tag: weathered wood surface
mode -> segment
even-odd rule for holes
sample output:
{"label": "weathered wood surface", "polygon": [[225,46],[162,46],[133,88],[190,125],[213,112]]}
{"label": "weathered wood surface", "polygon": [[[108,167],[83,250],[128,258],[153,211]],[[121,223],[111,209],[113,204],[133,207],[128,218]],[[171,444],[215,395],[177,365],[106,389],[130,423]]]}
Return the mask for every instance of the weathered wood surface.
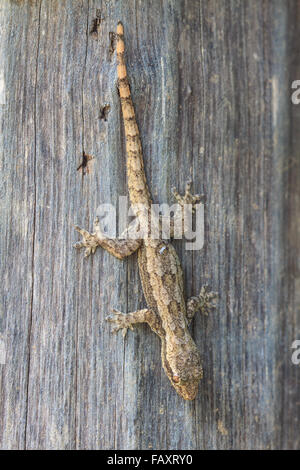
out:
{"label": "weathered wood surface", "polygon": [[[300,339],[299,300],[299,149],[300,107],[291,104],[291,82],[300,78],[299,32],[300,8],[298,0],[152,0],[13,1],[0,0],[1,64],[5,87],[1,92],[1,290],[1,338],[6,347],[6,363],[0,366],[0,436],[2,449],[160,449],[300,448],[299,366],[291,364],[292,341]],[[74,222],[89,229],[100,202],[116,202],[119,194],[126,195],[126,184],[123,133],[116,84],[116,62],[109,52],[109,32],[115,30],[118,19],[125,25],[128,71],[144,148],[146,172],[156,202],[172,202],[170,188],[174,185],[182,189],[191,173],[196,191],[206,193],[204,250],[186,253],[181,242],[176,242],[184,269],[187,295],[195,294],[204,281],[221,294],[218,307],[208,318],[195,317],[192,329],[203,358],[204,376],[196,401],[188,404],[175,394],[161,368],[159,339],[145,326],[139,326],[123,340],[122,335],[112,335],[104,318],[112,307],[130,311],[144,305],[137,270],[136,255],[122,263],[99,249],[93,258],[86,260],[71,247],[78,238],[73,229]],[[87,175],[77,170],[83,151],[94,156]],[[98,8],[102,18],[98,34],[90,34]],[[99,118],[101,106],[110,104],[107,122]]]}

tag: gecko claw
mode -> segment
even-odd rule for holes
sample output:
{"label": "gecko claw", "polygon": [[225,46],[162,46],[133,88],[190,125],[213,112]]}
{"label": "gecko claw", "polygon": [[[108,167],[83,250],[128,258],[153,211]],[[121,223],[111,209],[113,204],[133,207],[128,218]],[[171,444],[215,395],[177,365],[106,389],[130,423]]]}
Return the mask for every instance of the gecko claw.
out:
{"label": "gecko claw", "polygon": [[191,205],[192,207],[192,211],[194,212],[196,208],[196,205],[200,203],[204,198],[204,195],[201,195],[197,194],[193,195],[190,191],[191,190],[192,182],[190,179],[186,184],[185,193],[183,196],[179,194],[175,187],[172,188],[172,192],[175,198],[179,204],[183,207],[186,205]]}
{"label": "gecko claw", "polygon": [[199,309],[203,314],[208,315],[208,314],[210,310],[211,309],[216,307],[216,300],[218,296],[218,294],[217,293],[212,291],[208,291],[208,287],[209,286],[206,285],[202,286],[198,297],[199,299],[200,305]]}
{"label": "gecko claw", "polygon": [[115,309],[112,310],[113,314],[106,317],[106,320],[112,323],[115,323],[115,327],[112,330],[113,333],[115,333],[122,329],[123,339],[126,335],[129,327],[133,331],[133,327],[131,323],[128,318],[128,315],[121,312]]}
{"label": "gecko claw", "polygon": [[83,240],[74,244],[73,247],[77,249],[85,248],[85,252],[84,257],[88,257],[90,254],[94,254],[99,243],[98,239],[95,233],[89,233],[87,230],[83,229],[76,225],[77,226],[74,226],[75,230],[80,233],[83,239]]}

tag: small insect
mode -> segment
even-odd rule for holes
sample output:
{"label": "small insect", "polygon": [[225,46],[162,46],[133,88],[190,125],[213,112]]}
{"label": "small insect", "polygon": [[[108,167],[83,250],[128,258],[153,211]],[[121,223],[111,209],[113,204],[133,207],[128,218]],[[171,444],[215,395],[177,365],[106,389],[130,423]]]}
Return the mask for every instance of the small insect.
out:
{"label": "small insect", "polygon": [[98,38],[98,34],[100,30],[100,26],[103,19],[101,16],[101,12],[98,8],[96,11],[96,18],[94,18],[92,22],[92,26],[90,31],[90,35],[96,39]]}
{"label": "small insect", "polygon": [[106,122],[107,122],[107,118],[110,110],[110,106],[109,104],[105,104],[105,105],[100,107],[100,110],[99,119],[104,120]]}
{"label": "small insect", "polygon": [[82,161],[80,165],[77,167],[77,171],[81,170],[83,175],[84,175],[87,173],[89,173],[89,167],[88,162],[94,158],[92,155],[87,154],[83,151],[82,157]]}
{"label": "small insect", "polygon": [[116,46],[116,34],[113,32],[109,32],[109,58],[111,59],[114,53]]}

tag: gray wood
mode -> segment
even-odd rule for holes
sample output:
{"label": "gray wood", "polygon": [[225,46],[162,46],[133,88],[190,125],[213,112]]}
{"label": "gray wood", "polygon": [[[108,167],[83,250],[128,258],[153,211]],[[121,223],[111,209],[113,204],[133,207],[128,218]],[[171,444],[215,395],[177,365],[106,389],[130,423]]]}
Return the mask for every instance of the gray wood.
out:
{"label": "gray wood", "polygon": [[[300,338],[299,293],[299,147],[300,108],[290,102],[292,80],[300,79],[299,39],[300,7],[296,0],[228,0],[138,0],[26,1],[0,0],[1,59],[6,87],[0,98],[1,128],[1,281],[0,339],[6,348],[6,363],[0,366],[0,440],[2,449],[192,449],[299,448],[299,366],[291,364],[292,342]],[[139,326],[123,340],[122,335],[112,335],[104,318],[113,306],[127,312],[144,306],[135,255],[122,263],[101,250],[87,260],[71,246],[78,239],[72,224],[91,228],[98,204],[106,202],[116,203],[119,195],[126,195],[125,153],[120,107],[116,87],[116,61],[110,53],[109,32],[115,30],[118,19],[125,24],[128,70],[144,151],[146,172],[155,202],[172,202],[170,187],[177,186],[182,192],[188,176],[193,176],[195,192],[205,192],[205,246],[201,251],[187,252],[182,241],[175,242],[183,264],[187,295],[196,294],[204,282],[220,293],[218,308],[208,317],[196,316],[191,328],[203,358],[204,376],[196,402],[187,403],[175,394],[161,368],[159,339],[145,326]],[[77,170],[84,152],[95,157],[88,162],[89,174]],[[91,34],[98,9],[102,16],[98,31]],[[110,105],[107,121],[99,118],[102,106]]]}

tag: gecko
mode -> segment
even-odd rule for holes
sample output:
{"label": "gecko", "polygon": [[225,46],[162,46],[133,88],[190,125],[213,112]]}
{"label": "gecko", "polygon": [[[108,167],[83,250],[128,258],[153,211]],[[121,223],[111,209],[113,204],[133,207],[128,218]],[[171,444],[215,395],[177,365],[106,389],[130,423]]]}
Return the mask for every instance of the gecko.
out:
{"label": "gecko", "polygon": [[[131,237],[132,225],[118,238],[110,238],[102,232],[98,217],[94,222],[94,233],[89,232],[75,225],[75,229],[82,235],[82,241],[75,244],[75,248],[85,248],[85,256],[92,254],[100,246],[119,259],[123,259],[137,251],[139,270],[143,292],[147,303],[147,308],[126,314],[114,309],[106,319],[114,324],[113,332],[122,330],[124,338],[128,329],[139,323],[147,323],[161,340],[161,356],[163,369],[176,391],[184,400],[192,400],[196,397],[203,371],[199,352],[189,330],[189,324],[197,311],[207,314],[215,305],[216,293],[208,291],[206,286],[202,286],[199,295],[185,300],[182,269],[176,252],[170,241],[161,237],[155,238],[150,236],[149,220],[160,229],[162,216],[155,216],[151,210],[152,200],[145,175],[141,141],[133,104],[124,55],[125,49],[123,23],[117,22],[116,47],[118,86],[125,132],[127,178],[130,201],[134,209],[141,236],[137,238]],[[191,182],[187,182],[185,196],[181,196],[173,187],[173,193],[181,207],[187,205],[193,209],[201,200],[201,196],[190,192]],[[171,223],[171,237],[178,219],[173,215]]]}

